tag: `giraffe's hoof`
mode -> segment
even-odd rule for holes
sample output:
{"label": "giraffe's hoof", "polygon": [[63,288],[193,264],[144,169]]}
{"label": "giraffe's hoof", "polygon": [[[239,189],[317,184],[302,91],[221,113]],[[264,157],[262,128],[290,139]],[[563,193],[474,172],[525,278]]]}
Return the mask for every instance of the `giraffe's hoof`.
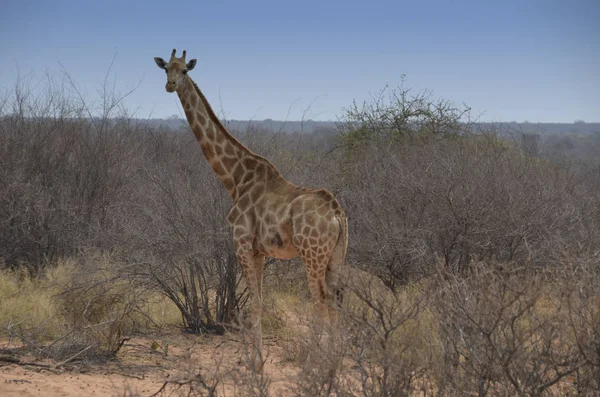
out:
{"label": "giraffe's hoof", "polygon": [[249,371],[253,371],[261,373],[262,372],[264,367],[264,363],[260,358],[260,356],[247,360],[245,365],[243,366]]}
{"label": "giraffe's hoof", "polygon": [[257,372],[262,372],[264,367],[264,363],[260,358],[256,358],[253,367],[254,367],[253,369]]}

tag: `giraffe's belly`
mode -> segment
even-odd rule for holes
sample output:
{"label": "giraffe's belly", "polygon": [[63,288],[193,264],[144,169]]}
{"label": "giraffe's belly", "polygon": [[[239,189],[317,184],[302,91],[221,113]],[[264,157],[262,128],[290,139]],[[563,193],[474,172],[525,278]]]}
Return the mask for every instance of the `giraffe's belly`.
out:
{"label": "giraffe's belly", "polygon": [[298,250],[296,248],[291,242],[291,239],[283,237],[280,233],[274,233],[276,234],[269,236],[268,240],[263,242],[263,250],[265,255],[273,258],[286,260],[294,258],[299,256]]}
{"label": "giraffe's belly", "polygon": [[286,260],[294,258],[300,255],[297,250],[293,245],[289,244],[288,246],[280,247],[274,247],[267,250],[266,255],[273,258]]}

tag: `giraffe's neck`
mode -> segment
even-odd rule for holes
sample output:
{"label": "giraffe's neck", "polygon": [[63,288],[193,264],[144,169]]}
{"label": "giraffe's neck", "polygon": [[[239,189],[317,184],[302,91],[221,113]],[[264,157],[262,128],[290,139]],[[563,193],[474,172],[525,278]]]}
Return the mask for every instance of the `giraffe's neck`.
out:
{"label": "giraffe's neck", "polygon": [[188,121],[194,134],[200,145],[205,157],[216,174],[234,200],[238,197],[245,186],[258,180],[274,180],[283,179],[274,166],[264,158],[253,153],[228,132],[214,112],[202,92],[189,76],[185,76],[185,82],[182,88],[177,91]]}

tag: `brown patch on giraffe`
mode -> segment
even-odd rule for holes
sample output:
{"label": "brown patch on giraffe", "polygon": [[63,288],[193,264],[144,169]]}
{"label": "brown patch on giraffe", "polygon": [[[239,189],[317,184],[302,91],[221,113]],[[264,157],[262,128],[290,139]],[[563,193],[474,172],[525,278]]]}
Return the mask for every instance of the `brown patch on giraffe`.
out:
{"label": "brown patch on giraffe", "polygon": [[195,113],[190,110],[192,109],[189,109],[185,108],[184,111],[188,120],[189,124],[192,125],[195,123]]}
{"label": "brown patch on giraffe", "polygon": [[223,150],[221,146],[219,145],[215,145],[214,150],[215,148],[215,152],[217,156],[221,156],[223,154]]}
{"label": "brown patch on giraffe", "polygon": [[215,137],[215,133],[213,129],[214,128],[207,128],[206,131],[206,136],[208,140],[213,141],[214,141]]}
{"label": "brown patch on giraffe", "polygon": [[202,136],[202,127],[199,123],[197,119],[191,126],[192,126],[192,131],[193,131],[195,136],[200,140]]}
{"label": "brown patch on giraffe", "polygon": [[251,190],[250,195],[252,202],[257,203],[259,200],[263,192],[263,186],[261,185],[257,185]]}
{"label": "brown patch on giraffe", "polygon": [[244,174],[244,169],[241,163],[239,161],[236,166],[232,173],[233,180],[238,183],[240,182]]}
{"label": "brown patch on giraffe", "polygon": [[325,233],[327,231],[327,227],[326,222],[322,222],[320,221],[317,226],[319,234],[320,233]]}
{"label": "brown patch on giraffe", "polygon": [[231,170],[232,170],[238,161],[238,159],[231,157],[226,156],[221,159],[221,160],[226,169]]}
{"label": "brown patch on giraffe", "polygon": [[326,215],[329,209],[329,207],[327,203],[325,203],[317,208],[317,213],[322,216]]}
{"label": "brown patch on giraffe", "polygon": [[220,161],[214,161],[216,162],[212,162],[211,165],[214,171],[218,176],[222,176],[227,174],[227,173]]}
{"label": "brown patch on giraffe", "polygon": [[250,182],[253,178],[253,173],[248,171],[247,170],[242,181],[242,184],[245,184]]}
{"label": "brown patch on giraffe", "polygon": [[279,220],[280,219],[284,218],[285,213],[287,208],[287,206],[283,205],[278,208],[276,212],[276,216]]}
{"label": "brown patch on giraffe", "polygon": [[190,102],[190,103],[193,108],[197,107],[198,103],[198,97],[195,95],[191,95]]}
{"label": "brown patch on giraffe", "polygon": [[242,211],[245,211],[250,205],[250,200],[248,196],[249,195],[244,195],[239,199],[237,204]]}
{"label": "brown patch on giraffe", "polygon": [[243,163],[247,170],[254,170],[256,167],[258,163],[257,160],[251,157],[248,157],[243,160]]}
{"label": "brown patch on giraffe", "polygon": [[266,179],[266,172],[265,165],[261,162],[260,162],[256,165],[255,170],[256,174],[262,179],[262,178]]}
{"label": "brown patch on giraffe", "polygon": [[[239,222],[237,222],[234,228],[234,229],[233,233],[235,238],[239,238],[247,233],[246,229],[243,223]],[[241,244],[243,243],[239,240],[238,239],[238,244],[242,245]],[[240,214],[240,217],[243,217],[244,213]]]}
{"label": "brown patch on giraffe", "polygon": [[318,231],[322,234],[324,234],[327,230],[327,226],[328,226],[327,222],[324,218],[320,218],[317,225]]}
{"label": "brown patch on giraffe", "polygon": [[318,233],[317,229],[312,229],[310,235],[310,237],[318,238],[319,237],[319,233]]}
{"label": "brown patch on giraffe", "polygon": [[294,246],[298,248],[302,246],[303,237],[296,235],[294,237],[293,235],[292,241],[294,245]]}
{"label": "brown patch on giraffe", "polygon": [[264,195],[261,195],[257,201],[255,203],[256,206],[259,207],[265,204],[263,203],[268,200],[267,199]]}
{"label": "brown patch on giraffe", "polygon": [[229,142],[227,142],[224,146],[225,154],[229,155],[230,156],[235,156],[235,152],[233,148],[233,145]]}
{"label": "brown patch on giraffe", "polygon": [[[205,141],[200,143],[201,148],[203,152],[208,159],[212,159],[215,155],[215,153],[212,145],[209,143]],[[213,165],[213,169],[215,169],[214,167]]]}
{"label": "brown patch on giraffe", "polygon": [[265,171],[266,177],[269,182],[276,180],[280,174],[275,172],[273,172],[273,170],[271,167],[267,166],[265,166]]}
{"label": "brown patch on giraffe", "polygon": [[319,189],[321,190],[317,190],[317,195],[321,198],[326,200],[330,200],[333,199],[333,195],[328,191],[324,189]]}
{"label": "brown patch on giraffe", "polygon": [[239,221],[240,223],[241,221],[244,225],[248,225],[248,227],[251,227],[251,225],[254,225],[254,218],[252,214],[250,213],[243,212],[240,214]]}
{"label": "brown patch on giraffe", "polygon": [[[314,223],[314,217],[312,212],[308,212],[304,214],[304,222],[311,225]],[[306,211],[308,211],[307,209]]]}
{"label": "brown patch on giraffe", "polygon": [[226,139],[224,135],[225,134],[217,134],[216,137],[216,141],[217,143],[222,145],[224,143]]}
{"label": "brown patch on giraffe", "polygon": [[205,126],[207,123],[207,118],[204,116],[200,114],[198,114],[198,121],[202,124],[200,125]]}

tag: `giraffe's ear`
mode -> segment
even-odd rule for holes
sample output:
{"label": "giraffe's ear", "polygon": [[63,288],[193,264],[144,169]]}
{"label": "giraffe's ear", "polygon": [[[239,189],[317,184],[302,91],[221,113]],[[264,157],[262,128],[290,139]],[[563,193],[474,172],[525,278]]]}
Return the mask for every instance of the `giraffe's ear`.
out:
{"label": "giraffe's ear", "polygon": [[154,60],[158,67],[162,69],[166,69],[166,64],[167,64],[163,59],[159,57],[155,57]]}
{"label": "giraffe's ear", "polygon": [[192,59],[187,63],[186,67],[188,71],[192,70],[196,65],[197,61],[197,59]]}

